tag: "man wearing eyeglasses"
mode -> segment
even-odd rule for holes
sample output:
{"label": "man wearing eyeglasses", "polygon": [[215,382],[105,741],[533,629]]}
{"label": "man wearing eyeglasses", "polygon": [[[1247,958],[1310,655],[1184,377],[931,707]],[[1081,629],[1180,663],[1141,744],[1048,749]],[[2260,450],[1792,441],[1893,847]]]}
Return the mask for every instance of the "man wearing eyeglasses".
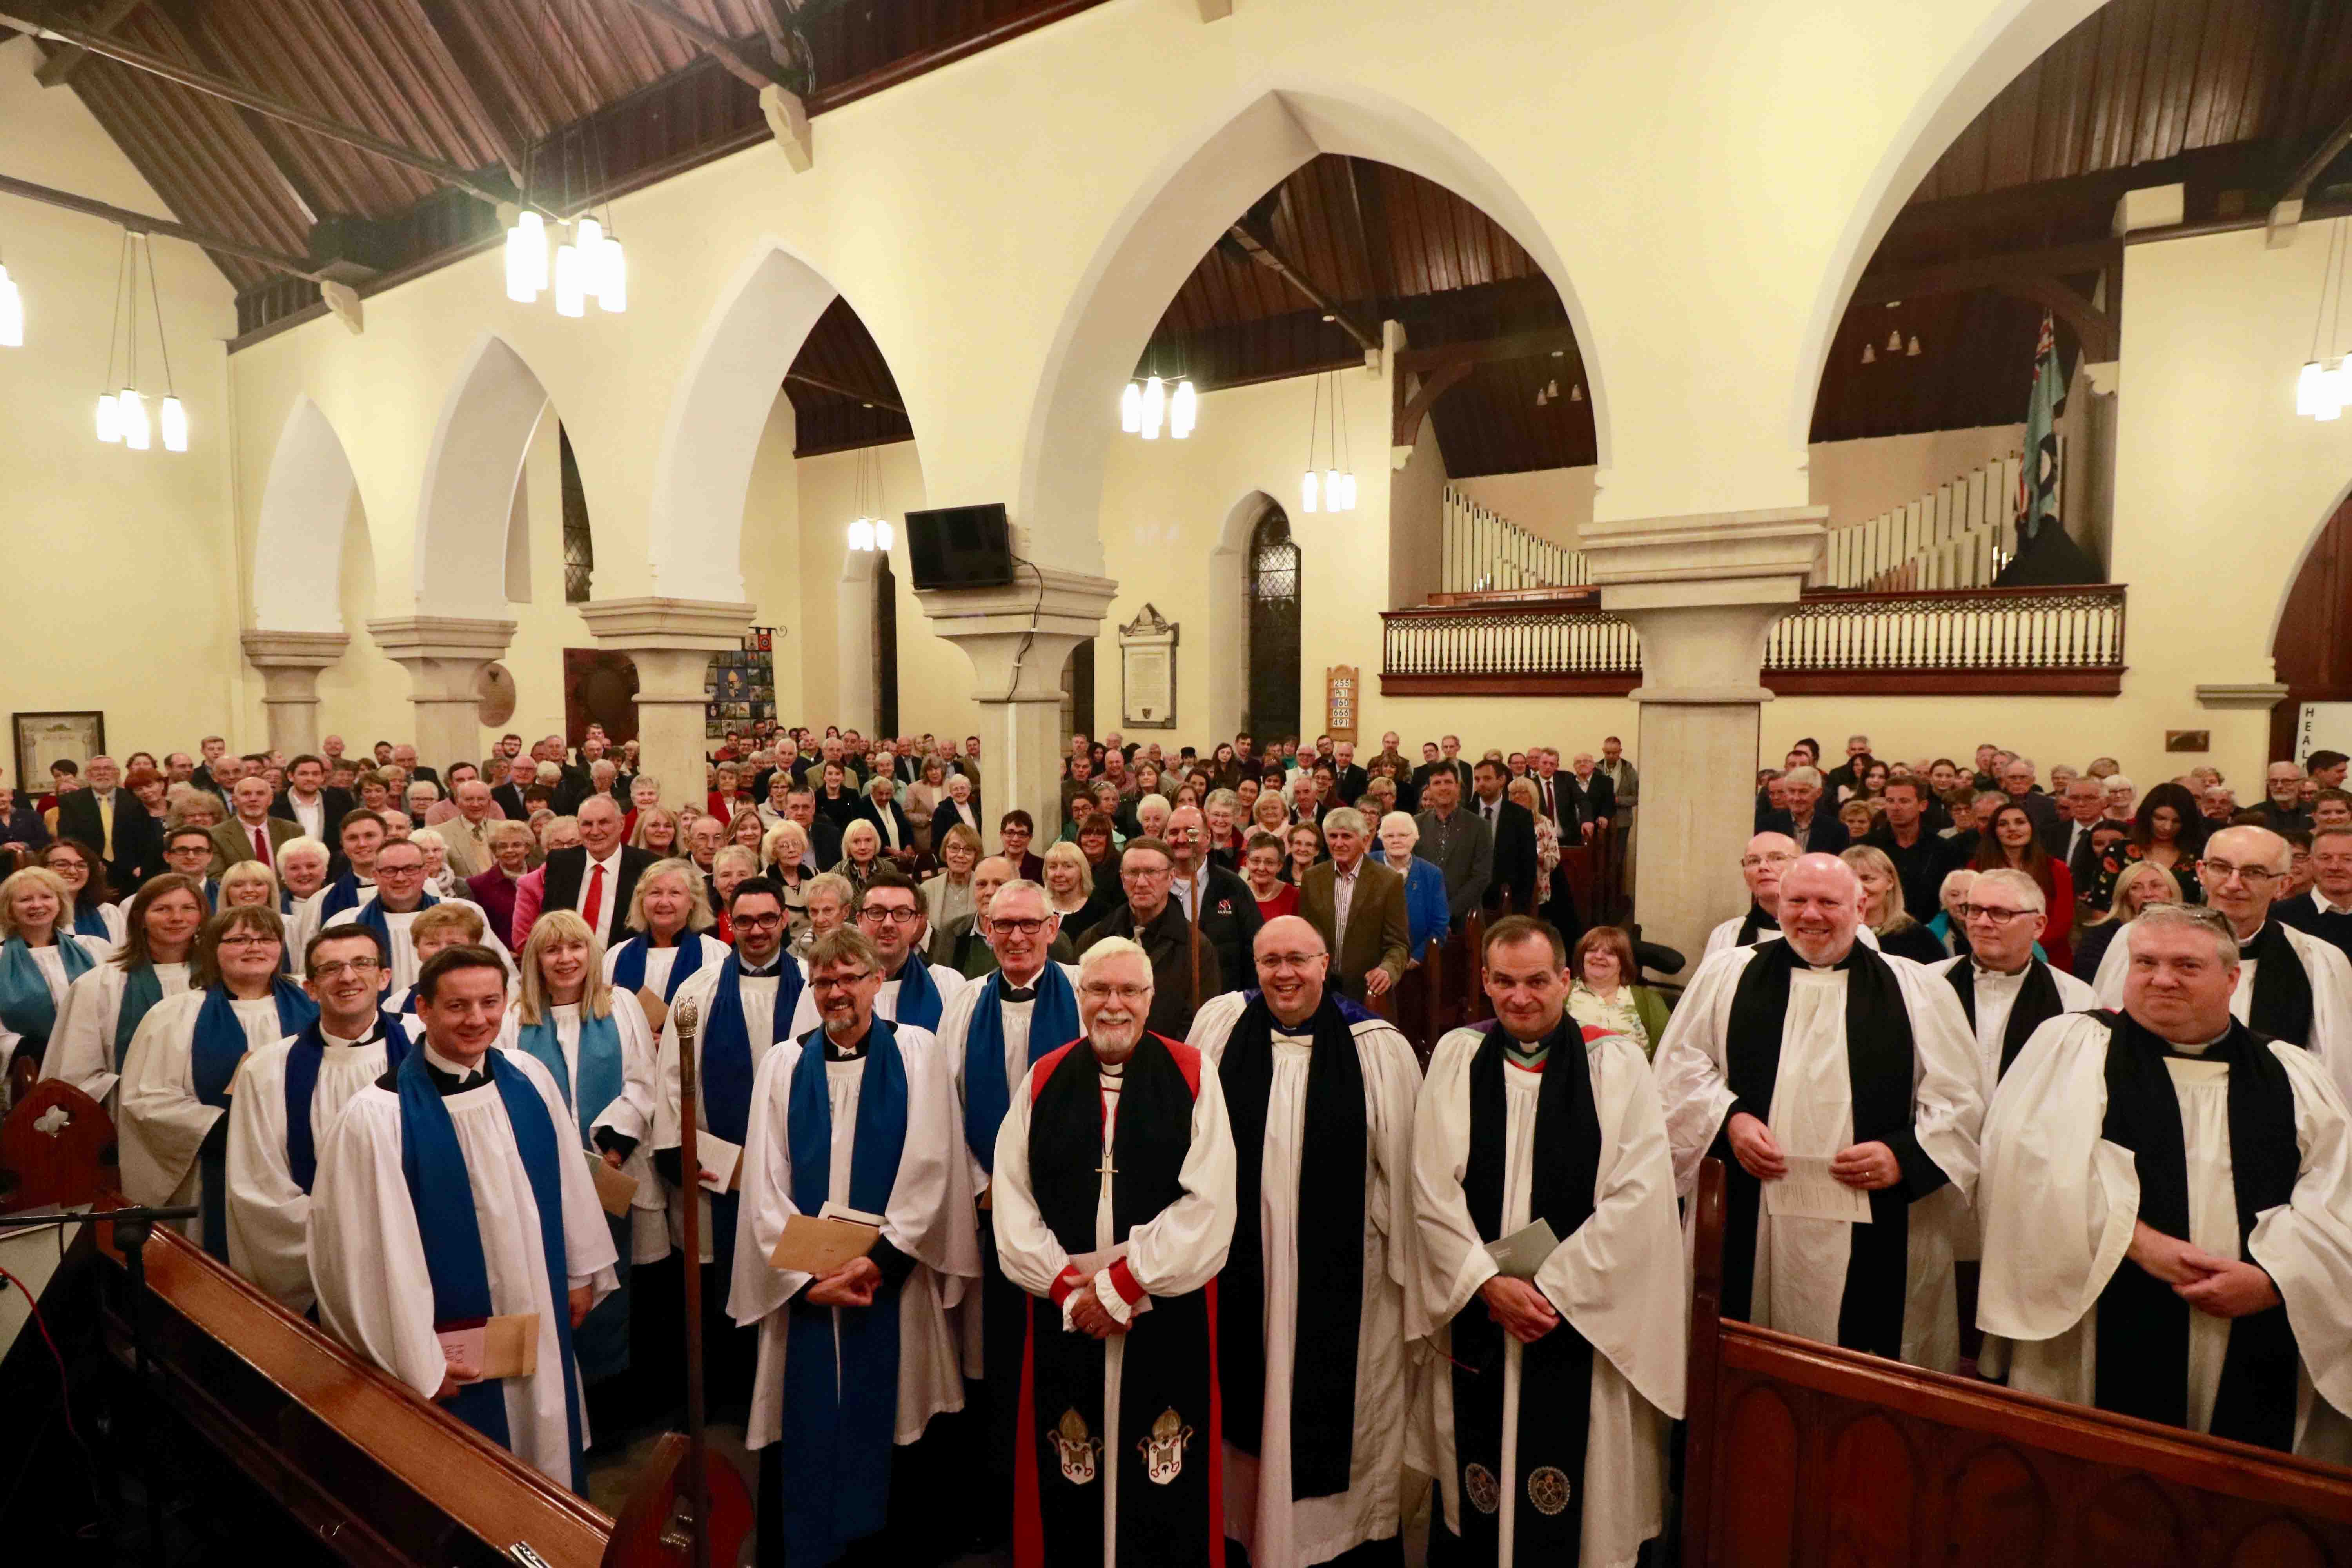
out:
{"label": "man wearing eyeglasses", "polygon": [[[1061,926],[1044,887],[1024,879],[1003,879],[981,903],[981,929],[993,955],[995,972],[963,988],[944,1011],[938,1037],[953,1075],[972,1191],[985,1212],[999,1132],[1013,1091],[1035,1062],[1078,1037],[1077,967],[1051,961]],[[1025,1295],[1007,1280],[996,1258],[992,1231],[982,1226],[982,1331],[974,1407],[983,1415],[992,1506],[987,1518],[975,1521],[974,1549],[990,1550],[1006,1540],[1010,1528],[1021,1365],[1026,1331]],[[1006,873],[1005,862],[992,858],[975,869],[975,884],[991,865]]]}
{"label": "man wearing eyeglasses", "polygon": [[1029,1295],[1026,1358],[1032,1400],[1024,1415],[1032,1440],[1019,1445],[1018,1535],[1041,1543],[1044,1568],[1197,1565],[1209,1556],[1218,1526],[1216,1476],[1223,1462],[1208,1286],[1226,1262],[1235,1221],[1235,1150],[1216,1072],[1189,1046],[1150,1032],[1156,967],[1143,950],[1124,937],[1100,936],[1080,962],[1080,1038],[1038,1060],[1015,1089],[995,1144],[992,1215],[1004,1274]]}
{"label": "man wearing eyeglasses", "polygon": [[227,1117],[227,1234],[230,1265],[292,1312],[308,1312],[315,1298],[309,1263],[307,1228],[319,1149],[347,1101],[401,1061],[408,1047],[406,1035],[381,1010],[390,975],[381,939],[372,930],[346,921],[311,937],[303,959],[304,990],[319,1005],[320,1015],[298,1033],[248,1054]]}
{"label": "man wearing eyeglasses", "polygon": [[[877,950],[880,984],[873,1007],[880,1017],[936,1031],[948,1002],[970,983],[958,970],[924,960],[929,936],[926,908],[913,881],[887,865],[877,872],[859,898],[855,924]],[[821,1018],[816,997],[804,991],[793,1016],[793,1032],[796,1037],[818,1026]]]}
{"label": "man wearing eyeglasses", "polygon": [[[929,1419],[963,1404],[960,1361],[944,1307],[981,1268],[966,1161],[956,1145],[955,1104],[947,1059],[929,1029],[880,1012],[881,955],[866,932],[842,927],[818,937],[808,953],[809,988],[822,1025],[766,1052],[758,1072],[743,1155],[744,1257],[727,1303],[735,1322],[758,1328],[759,1355],[745,1441],[760,1457],[760,1562],[832,1563],[856,1543],[880,1561],[931,1561],[953,1520],[930,1487],[893,1484],[905,1449],[923,1442]],[[821,1273],[781,1269],[767,1264],[793,1215],[817,1215],[829,1209],[850,1211],[878,1225],[868,1250]]]}
{"label": "man wearing eyeglasses", "polygon": [[425,857],[422,847],[403,839],[386,842],[375,856],[375,887],[362,894],[350,919],[384,939],[393,987],[403,990],[415,984],[421,964],[411,929],[418,913],[447,903],[471,910],[482,921],[482,942],[512,965],[507,950],[488,929],[488,918],[470,900],[439,898],[426,890]]}
{"label": "man wearing eyeglasses", "polygon": [[1703,960],[1733,946],[1744,947],[1776,936],[1780,929],[1778,917],[1780,877],[1798,854],[1794,841],[1784,833],[1759,832],[1748,842],[1740,861],[1741,875],[1750,895],[1750,906],[1747,913],[1720,922],[1709,934],[1702,952]]}
{"label": "man wearing eyeglasses", "polygon": [[1129,840],[1121,854],[1119,873],[1126,901],[1079,938],[1080,956],[1097,942],[1115,938],[1132,941],[1142,949],[1152,967],[1155,984],[1149,1021],[1153,1031],[1180,1039],[1189,1029],[1194,1015],[1194,994],[1204,1000],[1224,989],[1215,944],[1192,928],[1182,906],[1173,898],[1174,854],[1167,841],[1148,836]]}
{"label": "man wearing eyeglasses", "polygon": [[[2208,905],[2226,916],[2240,943],[2241,960],[2230,1009],[2233,1016],[2261,1035],[2305,1047],[2326,1061],[2339,1088],[2352,1092],[2352,961],[2329,942],[2280,921],[2272,907],[2285,884],[2292,854],[2285,840],[2265,828],[2249,826],[2222,828],[2207,840],[2196,868]],[[2120,1007],[2132,963],[2126,926],[2104,956],[2093,985],[2103,1005]]]}
{"label": "man wearing eyeglasses", "polygon": [[1988,1085],[1996,1084],[2013,1063],[2020,1050],[2040,1025],[2059,1015],[2095,1008],[2098,1004],[2093,986],[2034,956],[2033,948],[2047,907],[2044,895],[2030,875],[2010,868],[1979,873],[1958,911],[1969,939],[1970,952],[1928,966],[1949,982],[1971,1024]]}
{"label": "man wearing eyeglasses", "polygon": [[1403,1297],[1411,1214],[1414,1104],[1422,1074],[1411,1047],[1395,1028],[1340,994],[1325,937],[1307,919],[1287,915],[1265,923],[1252,945],[1256,990],[1224,994],[1205,1004],[1187,1041],[1215,1065],[1237,1147],[1234,1239],[1216,1300],[1229,1495],[1225,1533],[1246,1549],[1253,1568],[1306,1568],[1398,1535],[1407,1395]]}

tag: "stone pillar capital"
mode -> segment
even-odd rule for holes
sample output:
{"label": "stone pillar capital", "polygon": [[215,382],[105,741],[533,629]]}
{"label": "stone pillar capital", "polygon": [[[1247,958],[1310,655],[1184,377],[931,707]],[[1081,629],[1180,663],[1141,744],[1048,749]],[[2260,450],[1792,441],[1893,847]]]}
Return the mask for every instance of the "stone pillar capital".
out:
{"label": "stone pillar capital", "polygon": [[643,647],[720,652],[740,647],[742,636],[756,612],[756,605],[743,602],[698,600],[647,595],[591,602],[578,606],[578,613],[600,647],[632,653]]}
{"label": "stone pillar capital", "polygon": [[640,771],[659,782],[663,801],[672,804],[703,799],[706,744],[704,680],[712,655],[740,648],[757,608],[752,604],[647,595],[591,602],[577,608],[598,647],[627,656],[635,668]]}
{"label": "stone pillar capital", "polygon": [[339,632],[272,631],[255,629],[242,632],[239,638],[247,659],[263,675],[265,709],[269,746],[291,755],[316,750],[318,737],[318,675],[341,659],[349,644],[349,635]]}
{"label": "stone pillar capital", "polygon": [[415,616],[371,619],[366,629],[385,655],[409,671],[413,685],[411,698],[416,726],[415,743],[428,764],[443,769],[459,761],[478,761],[482,756],[477,682],[483,668],[505,654],[518,625],[512,619]]}
{"label": "stone pillar capital", "polygon": [[933,634],[959,644],[971,659],[978,678],[973,696],[982,703],[1061,702],[1060,671],[1072,647],[1096,637],[1118,588],[1114,580],[1050,566],[1034,566],[1018,582],[999,587],[917,590]]}
{"label": "stone pillar capital", "polygon": [[241,647],[249,663],[264,672],[306,668],[314,672],[340,661],[350,643],[350,634],[340,632],[249,630],[240,633]]}

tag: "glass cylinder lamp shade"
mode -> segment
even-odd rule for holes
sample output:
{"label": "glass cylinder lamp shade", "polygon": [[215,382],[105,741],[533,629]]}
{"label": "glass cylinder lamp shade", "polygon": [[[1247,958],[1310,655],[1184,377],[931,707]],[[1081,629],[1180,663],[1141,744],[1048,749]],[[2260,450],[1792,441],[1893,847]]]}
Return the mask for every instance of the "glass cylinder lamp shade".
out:
{"label": "glass cylinder lamp shade", "polygon": [[24,341],[24,316],[21,292],[16,282],[9,278],[5,265],[0,265],[0,347],[22,347]]}
{"label": "glass cylinder lamp shade", "polygon": [[847,541],[850,550],[862,552],[873,551],[875,544],[875,526],[869,520],[861,517],[848,525]]}
{"label": "glass cylinder lamp shade", "polygon": [[1318,509],[1318,480],[1317,473],[1310,468],[1303,472],[1301,492],[1302,509],[1303,512],[1315,512]]}
{"label": "glass cylinder lamp shade", "polygon": [[1160,437],[1167,408],[1166,388],[1161,379],[1156,375],[1150,378],[1144,389],[1141,412],[1143,422],[1141,435],[1144,440],[1157,440]]}
{"label": "glass cylinder lamp shade", "polygon": [[607,236],[598,248],[599,265],[596,269],[596,292],[602,310],[607,313],[625,312],[627,302],[627,268],[625,255],[618,238]]}
{"label": "glass cylinder lamp shade", "polygon": [[583,316],[586,288],[584,259],[577,245],[568,242],[560,246],[556,252],[554,276],[555,308],[560,315],[574,318]]}
{"label": "glass cylinder lamp shade", "polygon": [[887,553],[894,548],[895,533],[893,525],[887,519],[873,519],[873,537],[875,548],[880,552]]}
{"label": "glass cylinder lamp shade", "polygon": [[123,439],[119,404],[114,394],[101,394],[98,401],[96,411],[96,433],[99,439],[104,444],[118,444]]}
{"label": "glass cylinder lamp shade", "polygon": [[1171,433],[1177,439],[1186,439],[1195,427],[1197,412],[1197,394],[1193,384],[1188,378],[1180,382],[1171,398],[1170,411]]}
{"label": "glass cylinder lamp shade", "polygon": [[152,443],[152,427],[141,396],[134,389],[125,388],[118,395],[117,401],[124,443],[130,449],[142,451],[150,449]]}
{"label": "glass cylinder lamp shade", "polygon": [[1141,427],[1142,391],[1139,384],[1130,380],[1125,387],[1120,397],[1120,417],[1122,433],[1138,434]]}
{"label": "glass cylinder lamp shade", "polygon": [[188,450],[189,428],[184,405],[175,396],[167,396],[161,405],[158,423],[164,450],[174,453],[184,453]]}

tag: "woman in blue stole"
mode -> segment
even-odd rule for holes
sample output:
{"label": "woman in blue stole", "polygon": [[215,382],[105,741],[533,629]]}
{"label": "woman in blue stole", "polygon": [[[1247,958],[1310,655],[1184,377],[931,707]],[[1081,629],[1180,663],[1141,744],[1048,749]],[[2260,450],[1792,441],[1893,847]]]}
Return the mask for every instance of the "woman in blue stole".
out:
{"label": "woman in blue stole", "polygon": [[67,924],[74,934],[109,943],[121,940],[121,911],[109,901],[104,864],[94,848],[74,838],[58,838],[42,851],[39,864],[58,875],[68,889],[71,916]]}
{"label": "woman in blue stole", "polygon": [[706,934],[715,923],[700,874],[690,859],[668,858],[648,867],[638,878],[625,923],[633,935],[614,944],[604,956],[604,976],[615,988],[634,994],[653,991],[667,1008],[684,982],[702,969],[723,963],[730,951],[725,944]]}
{"label": "woman in blue stole", "polygon": [[[649,1162],[637,1137],[618,1137],[597,1124],[614,1110],[626,1126],[649,1122],[654,1089],[655,1038],[635,994],[605,983],[601,942],[577,912],[558,909],[535,921],[520,959],[521,978],[514,1049],[540,1060],[562,1092],[579,1146],[615,1172],[629,1167],[642,1192],[652,1193]],[[617,1256],[618,1289],[598,1304],[574,1332],[573,1347],[583,1382],[593,1384],[630,1369],[630,1276],[635,1247],[633,1211],[606,1218]],[[656,1208],[651,1227],[666,1248],[667,1237]]]}
{"label": "woman in blue stole", "polygon": [[25,868],[0,881],[0,1068],[11,1066],[20,1058],[30,1064],[42,1062],[68,986],[106,956],[103,942],[87,943],[64,927],[72,897],[65,879],[43,868]]}
{"label": "woman in blue stole", "polygon": [[[254,859],[230,865],[219,879],[217,909],[255,906],[275,909],[284,917],[278,880],[273,869]],[[290,976],[299,973],[300,956],[289,939],[281,952],[280,972]]]}
{"label": "woman in blue stole", "polygon": [[74,983],[60,1011],[42,1076],[58,1078],[104,1103],[111,1099],[133,1037],[149,1012],[167,996],[184,994],[189,987],[195,937],[209,911],[202,881],[184,873],[164,873],[150,879],[130,903],[123,943],[111,958]]}

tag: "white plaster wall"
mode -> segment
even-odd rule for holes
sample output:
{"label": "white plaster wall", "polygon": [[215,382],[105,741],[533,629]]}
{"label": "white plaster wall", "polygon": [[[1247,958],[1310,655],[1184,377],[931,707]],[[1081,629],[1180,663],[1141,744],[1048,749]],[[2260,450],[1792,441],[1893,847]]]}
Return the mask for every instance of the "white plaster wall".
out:
{"label": "white plaster wall", "polygon": [[[258,744],[262,732],[257,681],[247,706],[236,637],[238,572],[229,529],[235,444],[222,345],[236,327],[231,289],[205,254],[173,240],[151,244],[174,382],[192,425],[189,452],[165,453],[159,434],[145,453],[96,442],[93,409],[103,384],[121,232],[96,219],[0,195],[0,254],[23,293],[27,319],[25,347],[0,350],[0,543],[9,563],[14,613],[0,620],[0,658],[10,710],[101,710],[113,751],[189,749],[208,731]],[[0,172],[161,216],[173,216],[70,91],[41,89],[32,74],[39,59],[31,43],[12,35],[0,47]],[[140,384],[153,424],[164,384],[142,261]],[[14,754],[0,749],[0,766],[14,773]]]}

